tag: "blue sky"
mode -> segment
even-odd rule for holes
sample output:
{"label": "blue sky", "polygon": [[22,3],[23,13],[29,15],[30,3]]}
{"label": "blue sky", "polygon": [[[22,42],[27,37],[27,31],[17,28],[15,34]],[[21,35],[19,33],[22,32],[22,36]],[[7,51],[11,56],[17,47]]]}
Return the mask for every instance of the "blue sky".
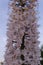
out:
{"label": "blue sky", "polygon": [[[7,38],[6,33],[6,25],[8,21],[7,22],[8,16],[8,4],[9,0],[0,0],[0,61],[4,59],[5,46],[7,42],[6,41]],[[40,33],[40,39],[39,37],[40,43],[40,47],[43,43],[43,0],[39,0],[39,9],[38,9],[40,13],[39,14],[40,17],[38,22],[40,25],[39,29]]]}

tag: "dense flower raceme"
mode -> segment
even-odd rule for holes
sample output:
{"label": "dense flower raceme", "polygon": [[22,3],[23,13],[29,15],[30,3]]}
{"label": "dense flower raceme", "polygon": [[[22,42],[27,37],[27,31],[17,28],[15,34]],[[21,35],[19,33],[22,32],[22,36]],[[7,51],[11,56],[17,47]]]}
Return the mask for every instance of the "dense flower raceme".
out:
{"label": "dense flower raceme", "polygon": [[6,47],[5,57],[5,61],[4,65],[40,65],[40,51],[38,46],[40,42],[38,41],[39,35],[38,36],[39,33],[37,28],[40,26],[37,24],[38,19],[36,15],[37,15],[37,11],[35,9],[37,6],[37,0],[11,0],[9,3],[9,17],[7,27],[8,31],[7,32],[7,38],[8,36]]}

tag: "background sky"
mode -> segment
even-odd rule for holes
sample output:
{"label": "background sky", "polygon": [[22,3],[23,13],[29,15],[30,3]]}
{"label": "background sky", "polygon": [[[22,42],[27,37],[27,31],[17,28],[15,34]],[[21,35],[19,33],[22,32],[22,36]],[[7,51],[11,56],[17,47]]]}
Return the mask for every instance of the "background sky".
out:
{"label": "background sky", "polygon": [[[7,36],[6,35],[6,31],[7,25],[6,27],[8,20],[7,22],[8,16],[8,4],[9,0],[0,0],[0,61],[3,61],[4,59],[5,48]],[[43,43],[43,0],[39,0],[39,10],[38,8],[39,12],[39,16],[40,16],[38,23],[40,24],[40,27],[38,28],[40,32],[40,39],[39,37],[40,43],[40,48]]]}

